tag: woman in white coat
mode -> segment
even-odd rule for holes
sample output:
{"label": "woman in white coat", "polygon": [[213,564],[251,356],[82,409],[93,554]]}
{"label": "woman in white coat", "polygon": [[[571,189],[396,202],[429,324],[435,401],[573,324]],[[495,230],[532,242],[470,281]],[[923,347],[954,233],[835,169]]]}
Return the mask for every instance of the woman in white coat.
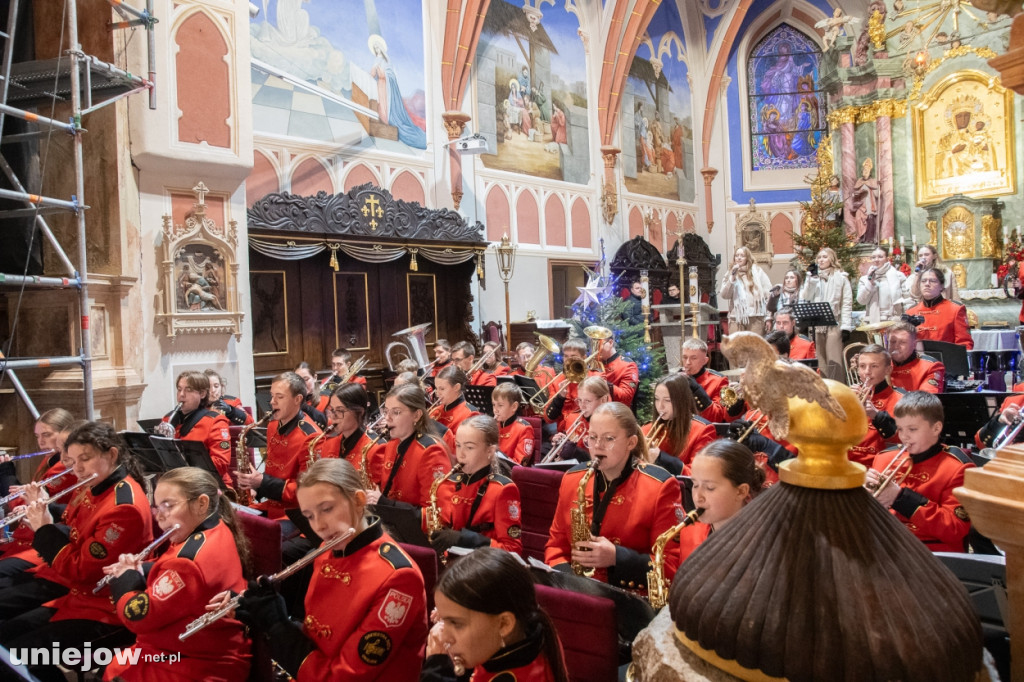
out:
{"label": "woman in white coat", "polygon": [[771,282],[762,268],[755,263],[751,252],[748,248],[740,246],[735,251],[733,264],[728,274],[723,279],[719,295],[729,303],[728,316],[730,334],[737,331],[751,331],[763,336],[767,299],[771,289]]}
{"label": "woman in white coat", "polygon": [[857,301],[865,307],[865,322],[872,324],[889,320],[899,319],[907,306],[906,277],[889,262],[886,250],[882,247],[878,247],[870,254],[871,265],[867,273],[860,278],[857,293]]}
{"label": "woman in white coat", "polygon": [[845,362],[843,351],[844,344],[852,330],[852,289],[847,273],[840,267],[837,255],[833,249],[827,247],[820,250],[816,257],[815,263],[810,266],[801,294],[801,299],[807,302],[828,302],[838,325],[829,327],[818,327],[814,329],[819,368],[825,377],[844,383],[846,379]]}

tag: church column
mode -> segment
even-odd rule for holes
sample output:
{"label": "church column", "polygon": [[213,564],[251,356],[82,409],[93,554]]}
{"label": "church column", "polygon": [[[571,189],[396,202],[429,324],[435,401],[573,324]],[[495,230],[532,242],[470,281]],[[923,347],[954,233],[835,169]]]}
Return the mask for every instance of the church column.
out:
{"label": "church column", "polygon": [[714,218],[712,194],[712,183],[719,171],[711,167],[705,167],[700,170],[704,180],[705,190],[706,222],[708,234],[712,232],[714,224]]}
{"label": "church column", "polygon": [[856,157],[854,124],[855,114],[851,109],[839,110],[840,136],[842,194],[844,198],[844,207],[847,216],[852,215],[852,199],[853,189],[857,179],[857,161]]}
{"label": "church column", "polygon": [[602,213],[607,224],[611,225],[619,210],[618,203],[617,181],[615,171],[616,159],[621,150],[613,145],[605,145],[600,148],[604,163],[604,179],[601,200]]}
{"label": "church column", "polygon": [[[448,149],[450,165],[451,191],[455,211],[459,210],[463,192],[463,182],[461,162],[461,155],[454,144],[449,144]],[[457,139],[462,136],[466,124],[471,118],[468,114],[458,111],[445,111],[442,116],[449,142]]]}
{"label": "church column", "polygon": [[880,112],[876,120],[877,158],[878,179],[880,190],[880,211],[877,219],[879,224],[878,240],[893,239],[894,235],[894,196],[891,127],[890,111]]}

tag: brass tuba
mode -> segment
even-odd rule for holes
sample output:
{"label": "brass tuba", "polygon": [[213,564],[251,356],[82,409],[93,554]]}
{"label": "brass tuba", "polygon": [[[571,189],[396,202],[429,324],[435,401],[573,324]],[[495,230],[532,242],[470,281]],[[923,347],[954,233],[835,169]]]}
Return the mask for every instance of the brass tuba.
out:
{"label": "brass tuba", "polygon": [[613,331],[603,326],[593,325],[587,327],[583,330],[585,335],[589,338],[591,343],[590,348],[591,352],[586,361],[587,368],[599,372],[603,373],[605,369],[603,364],[598,358],[601,346],[605,340],[613,338]]}
{"label": "brass tuba", "polygon": [[560,348],[556,341],[548,336],[535,331],[538,341],[538,348],[524,367],[524,374],[529,377],[533,378],[538,368],[545,358],[551,355],[556,355],[560,353]]}
{"label": "brass tuba", "polygon": [[[275,414],[277,410],[270,410],[259,420],[244,427],[240,433],[236,448],[236,455],[238,472],[247,474],[251,472],[251,462],[248,455],[246,443],[246,438],[249,432],[255,428],[263,426],[268,423]],[[252,505],[252,494],[251,490],[239,488],[237,492],[237,501],[239,505],[248,506]]]}
{"label": "brass tuba", "polygon": [[683,528],[696,522],[705,510],[698,508],[688,513],[682,522],[665,531],[658,536],[653,547],[652,562],[652,569],[647,572],[648,590],[648,599],[652,607],[656,610],[662,609],[667,601],[669,584],[665,581],[664,568],[664,553],[666,544],[680,533]]}
{"label": "brass tuba", "polygon": [[[576,499],[571,510],[571,543],[570,550],[575,547],[577,543],[592,541],[592,536],[590,526],[590,521],[586,513],[586,486],[596,470],[597,466],[597,460],[591,460],[585,473],[578,484]],[[571,567],[574,573],[578,576],[592,577],[594,573],[594,568],[586,568],[576,561],[571,561]]]}
{"label": "brass tuba", "polygon": [[392,360],[392,349],[404,349],[404,358],[413,358],[419,365],[425,374],[434,363],[428,360],[425,336],[432,323],[423,323],[395,332],[392,336],[401,338],[404,340],[389,343],[383,351],[390,370],[394,371],[398,363]]}

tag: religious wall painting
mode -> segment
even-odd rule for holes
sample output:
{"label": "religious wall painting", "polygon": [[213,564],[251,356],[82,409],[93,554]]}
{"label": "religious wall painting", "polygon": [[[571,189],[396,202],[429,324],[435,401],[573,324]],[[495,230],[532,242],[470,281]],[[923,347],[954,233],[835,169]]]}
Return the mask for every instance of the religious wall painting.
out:
{"label": "religious wall painting", "polygon": [[787,24],[780,24],[756,44],[747,62],[747,86],[751,152],[750,157],[751,171],[769,171],[816,168],[815,152],[819,141],[826,133],[826,102],[819,80],[820,48],[812,39]]}
{"label": "religious wall painting", "polygon": [[476,112],[469,126],[488,140],[488,152],[480,156],[484,167],[585,184],[590,181],[589,140],[587,113],[586,56],[577,17],[559,4],[549,7],[545,2],[518,4],[504,0],[490,0],[479,41],[475,60]]}
{"label": "religious wall painting", "polygon": [[177,312],[220,311],[225,310],[223,301],[226,293],[223,286],[225,265],[224,258],[218,249],[208,244],[185,244],[176,251],[174,262],[174,270],[176,274],[175,298]]}
{"label": "religious wall painting", "polygon": [[288,349],[287,283],[285,271],[266,271],[250,270],[252,316],[253,314],[253,356],[282,354],[287,355]]}
{"label": "religious wall painting", "polygon": [[682,27],[677,7],[671,3],[662,3],[656,12],[631,64],[621,115],[623,147],[622,162],[627,190],[634,193],[674,200],[692,202],[695,196],[692,111],[691,96]]}
{"label": "religious wall painting", "polygon": [[254,126],[258,132],[336,143],[357,149],[374,148],[401,153],[415,153],[426,148],[426,101],[422,12],[422,0],[262,0],[261,12],[251,21],[251,35]]}
{"label": "religious wall painting", "polygon": [[916,192],[918,205],[931,203],[956,194],[974,197],[991,197],[1015,192],[1015,154],[1013,124],[1014,117],[1012,93],[999,85],[998,78],[980,72],[967,70],[952,74],[935,85],[914,108],[914,145],[916,152]]}

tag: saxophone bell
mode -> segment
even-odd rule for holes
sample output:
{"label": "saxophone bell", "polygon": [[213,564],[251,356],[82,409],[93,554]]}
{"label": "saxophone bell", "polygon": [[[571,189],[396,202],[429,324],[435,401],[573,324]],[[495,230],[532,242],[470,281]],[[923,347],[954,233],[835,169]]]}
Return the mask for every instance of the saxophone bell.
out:
{"label": "saxophone bell", "polygon": [[696,522],[705,510],[701,508],[697,508],[687,514],[683,521],[659,535],[652,549],[652,569],[647,573],[648,589],[648,599],[652,607],[657,611],[666,605],[669,585],[665,578],[664,569],[666,545],[687,526]]}

